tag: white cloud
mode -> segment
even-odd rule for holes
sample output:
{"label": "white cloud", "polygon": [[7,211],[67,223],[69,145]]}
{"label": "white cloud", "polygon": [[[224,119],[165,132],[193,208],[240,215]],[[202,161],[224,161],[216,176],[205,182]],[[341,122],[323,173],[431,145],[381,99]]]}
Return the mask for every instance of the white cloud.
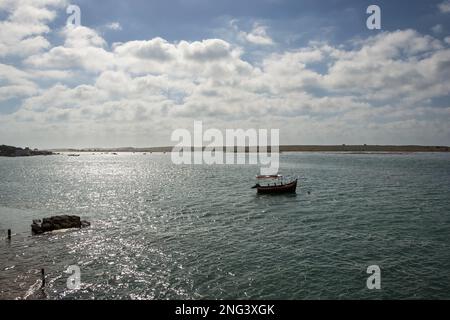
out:
{"label": "white cloud", "polygon": [[444,1],[438,5],[438,7],[440,11],[440,12],[445,13],[450,13],[450,0],[446,0]]}
{"label": "white cloud", "polygon": [[201,63],[205,62],[222,60],[227,59],[231,57],[231,48],[230,44],[222,40],[218,39],[209,39],[201,41],[202,42],[197,41],[190,43],[186,41],[181,41],[178,47],[180,48],[184,58],[188,60],[196,61]]}
{"label": "white cloud", "polygon": [[122,29],[122,27],[120,23],[118,22],[112,22],[110,23],[105,25],[105,28],[111,30],[117,31],[121,31]]}
{"label": "white cloud", "polygon": [[79,68],[89,72],[96,73],[105,70],[113,65],[113,54],[105,49],[106,43],[94,30],[81,26],[76,27],[68,26],[63,29],[61,33],[65,38],[65,42],[63,46],[52,47],[49,51],[31,56],[25,59],[25,64],[36,68],[47,69],[60,69],[65,70],[75,68]]}
{"label": "white cloud", "polygon": [[170,43],[163,39],[159,38],[155,38],[147,41],[132,41],[125,43],[113,45],[116,67],[136,75],[149,74],[169,74],[174,77],[188,77],[192,80],[208,77],[220,77],[225,78],[231,73],[241,73],[250,72],[251,66],[240,59],[240,49],[234,47],[228,42],[218,39],[210,39],[192,42],[182,41],[175,43]]}
{"label": "white cloud", "polygon": [[[282,143],[338,143],[344,139],[347,144],[364,137],[365,142],[387,143],[393,134],[400,139],[444,140],[450,138],[450,105],[434,107],[430,100],[449,96],[450,52],[448,36],[444,41],[410,30],[383,32],[363,40],[355,41],[348,46],[335,46],[322,42],[312,42],[303,47],[289,50],[264,51],[260,60],[252,62],[244,60],[243,49],[233,42],[220,39],[170,42],[161,38],[126,42],[109,45],[97,31],[87,27],[65,27],[60,32],[63,43],[52,47],[42,35],[50,31],[45,23],[53,18],[46,6],[37,6],[37,25],[31,36],[11,37],[19,40],[13,50],[4,53],[10,55],[21,46],[31,48],[23,54],[23,61],[15,65],[0,64],[0,97],[7,100],[15,96],[23,100],[20,108],[15,113],[0,116],[0,136],[13,139],[14,133],[19,130],[30,139],[43,137],[50,132],[64,143],[71,140],[73,144],[119,144],[144,145],[169,144],[171,129],[191,123],[195,119],[205,120],[210,126],[267,127],[282,128]],[[250,32],[239,33],[246,44],[270,45],[274,43],[261,24],[255,24]],[[31,9],[15,13],[16,28],[22,25],[19,21],[30,15]],[[428,134],[424,137],[417,137],[416,128]],[[26,42],[29,38],[36,42],[33,46]],[[263,50],[271,50],[272,46],[266,46]],[[307,141],[300,140],[309,136]]]}
{"label": "white cloud", "polygon": [[450,86],[445,83],[446,73],[449,72],[450,50],[443,47],[441,42],[429,36],[423,36],[412,30],[406,30],[389,33],[385,33],[365,41],[359,50],[341,52],[340,57],[329,69],[324,78],[323,84],[332,92],[344,92],[359,95],[363,98],[380,101],[388,101],[394,99],[400,99],[405,102],[416,102],[436,96],[444,96],[450,93]]}
{"label": "white cloud", "polygon": [[18,69],[10,65],[0,64],[0,102],[6,100],[13,98],[22,98],[33,95],[38,93],[38,89],[37,85],[29,79],[30,77],[28,73]]}
{"label": "white cloud", "polygon": [[0,22],[0,56],[27,56],[50,47],[50,43],[42,36],[50,31],[48,23],[54,20],[56,15],[56,9],[60,8],[67,2],[64,0],[43,0],[39,1],[23,0],[13,1],[7,0],[3,0],[0,6],[0,10],[7,10],[9,14],[7,18]]}
{"label": "white cloud", "polygon": [[122,57],[129,56],[139,59],[160,61],[161,62],[171,60],[175,58],[175,46],[169,43],[165,40],[161,38],[156,38],[146,41],[130,41],[124,44],[120,44],[115,46],[114,50],[118,55]]}
{"label": "white cloud", "polygon": [[232,20],[230,23],[231,27],[236,31],[240,40],[246,42],[257,45],[265,46],[269,45],[273,45],[275,44],[271,37],[267,33],[267,26],[263,25],[259,23],[255,22],[251,31],[247,32],[239,30],[235,20]]}
{"label": "white cloud", "polygon": [[87,27],[70,25],[64,28],[61,32],[65,40],[64,47],[75,48],[98,47],[106,47],[106,41],[95,31]]}
{"label": "white cloud", "polygon": [[436,24],[438,25],[433,26],[431,29],[432,32],[436,34],[439,34],[443,32],[443,26],[440,24]]}

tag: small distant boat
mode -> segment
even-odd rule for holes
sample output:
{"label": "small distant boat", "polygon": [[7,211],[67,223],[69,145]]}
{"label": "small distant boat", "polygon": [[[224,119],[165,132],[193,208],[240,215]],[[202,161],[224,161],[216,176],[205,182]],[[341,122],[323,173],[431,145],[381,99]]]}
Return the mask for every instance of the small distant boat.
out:
{"label": "small distant boat", "polygon": [[256,176],[257,180],[269,180],[266,184],[261,185],[258,181],[255,186],[251,187],[258,190],[257,191],[258,194],[270,194],[291,193],[295,193],[297,185],[298,178],[292,179],[287,179],[280,175],[269,175],[267,176]]}
{"label": "small distant boat", "polygon": [[77,157],[81,155],[79,154],[68,154],[68,156],[73,157]]}

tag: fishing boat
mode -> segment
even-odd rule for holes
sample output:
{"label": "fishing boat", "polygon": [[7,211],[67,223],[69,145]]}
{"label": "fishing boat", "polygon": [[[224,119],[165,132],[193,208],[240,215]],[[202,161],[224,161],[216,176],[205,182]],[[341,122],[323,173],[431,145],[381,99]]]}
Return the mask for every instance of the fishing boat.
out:
{"label": "fishing boat", "polygon": [[258,176],[256,177],[258,181],[255,186],[251,188],[256,189],[258,194],[270,194],[291,193],[295,193],[297,185],[298,178],[287,178],[280,175],[270,175],[266,176]]}

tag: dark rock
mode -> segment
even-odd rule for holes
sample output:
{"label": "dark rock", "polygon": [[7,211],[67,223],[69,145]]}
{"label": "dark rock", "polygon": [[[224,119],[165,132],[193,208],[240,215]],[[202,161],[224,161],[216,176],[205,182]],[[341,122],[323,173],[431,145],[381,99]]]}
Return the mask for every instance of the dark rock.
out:
{"label": "dark rock", "polygon": [[42,229],[42,227],[40,225],[36,224],[33,223],[31,226],[32,230],[32,233],[35,234],[40,234],[44,232]]}
{"label": "dark rock", "polygon": [[38,156],[42,155],[46,156],[49,155],[53,155],[54,153],[50,151],[40,150],[35,149],[33,150],[27,147],[24,149],[12,146],[0,145],[0,156],[9,157],[17,157]]}
{"label": "dark rock", "polygon": [[61,216],[55,216],[47,218],[43,218],[42,221],[37,219],[33,220],[33,224],[31,225],[32,233],[35,234],[40,234],[46,232],[63,229],[78,228],[90,226],[90,223],[86,221],[81,221],[80,216],[75,216],[63,215]]}
{"label": "dark rock", "polygon": [[47,232],[50,231],[55,230],[54,225],[51,225],[53,224],[47,222],[43,222],[41,225],[41,227],[43,232]]}
{"label": "dark rock", "polygon": [[81,227],[87,227],[91,225],[90,222],[83,220],[81,222]]}

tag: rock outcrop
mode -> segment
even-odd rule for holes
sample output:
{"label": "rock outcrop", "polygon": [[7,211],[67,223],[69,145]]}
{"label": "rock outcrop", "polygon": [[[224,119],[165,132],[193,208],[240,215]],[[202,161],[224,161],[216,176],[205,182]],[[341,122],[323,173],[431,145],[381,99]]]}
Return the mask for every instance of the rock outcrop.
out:
{"label": "rock outcrop", "polygon": [[41,220],[33,220],[31,227],[33,234],[42,234],[42,233],[61,229],[80,228],[90,226],[90,222],[82,220],[79,216],[61,215],[63,216],[54,216],[49,218],[45,218]]}

